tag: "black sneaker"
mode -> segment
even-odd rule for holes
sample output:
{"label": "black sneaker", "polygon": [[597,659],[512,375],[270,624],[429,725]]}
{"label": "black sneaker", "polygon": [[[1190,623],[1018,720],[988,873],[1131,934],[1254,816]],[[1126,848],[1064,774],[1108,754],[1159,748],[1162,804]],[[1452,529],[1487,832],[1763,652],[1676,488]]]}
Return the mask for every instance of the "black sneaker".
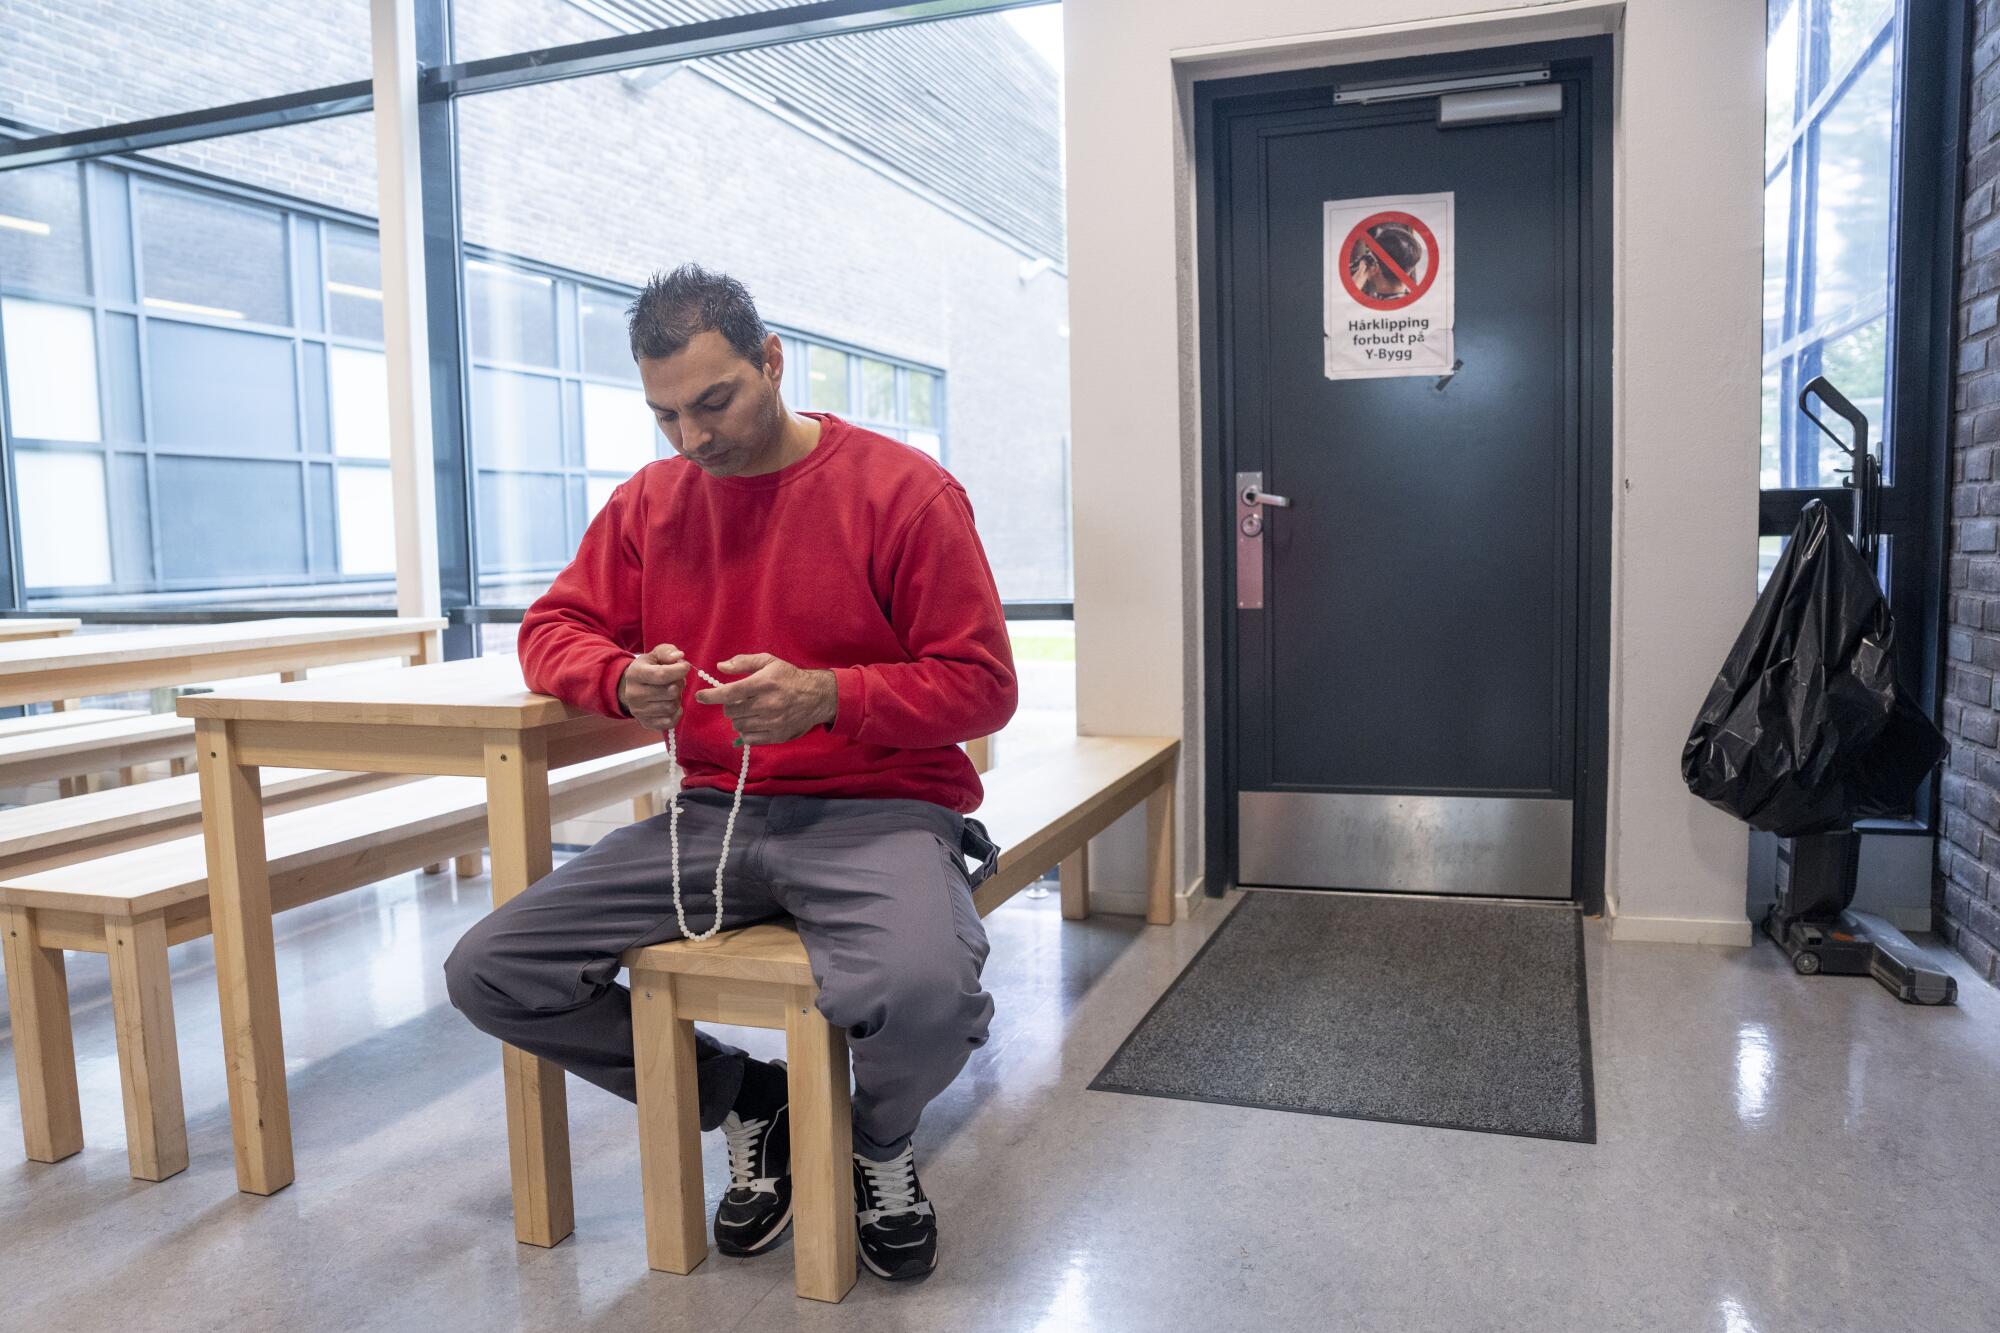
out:
{"label": "black sneaker", "polygon": [[[722,1123],[729,1157],[731,1181],[718,1206],[712,1226],[718,1250],[727,1255],[745,1257],[763,1253],[781,1242],[792,1221],[792,1183],[790,1157],[788,1101],[782,1101],[765,1115],[753,1111],[748,1119],[733,1108]],[[776,1060],[772,1065],[782,1073],[785,1062]]]}
{"label": "black sneaker", "polygon": [[856,1209],[860,1254],[865,1265],[880,1278],[895,1280],[924,1277],[937,1266],[937,1233],[935,1213],[916,1176],[912,1146],[887,1162],[872,1161],[858,1152],[854,1154]]}

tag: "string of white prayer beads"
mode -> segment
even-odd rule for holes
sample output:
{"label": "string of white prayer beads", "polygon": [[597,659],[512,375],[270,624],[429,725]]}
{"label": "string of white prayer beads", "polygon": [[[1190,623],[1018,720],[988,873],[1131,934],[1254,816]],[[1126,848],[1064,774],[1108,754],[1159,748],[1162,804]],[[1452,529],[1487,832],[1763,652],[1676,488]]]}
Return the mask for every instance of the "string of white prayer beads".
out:
{"label": "string of white prayer beads", "polygon": [[[708,930],[699,935],[690,935],[683,907],[678,826],[680,814],[680,784],[685,775],[679,764],[675,731],[669,730],[666,737],[670,768],[675,784],[675,795],[670,807],[670,835],[673,904],[682,939],[698,942],[712,938],[721,929],[723,908],[724,872],[728,859],[733,831],[740,809],[750,761],[751,745],[743,743],[743,758],[736,791],[726,825],[716,870],[714,901],[714,919]],[[725,683],[705,671],[695,667],[693,672],[713,686],[720,687]]]}

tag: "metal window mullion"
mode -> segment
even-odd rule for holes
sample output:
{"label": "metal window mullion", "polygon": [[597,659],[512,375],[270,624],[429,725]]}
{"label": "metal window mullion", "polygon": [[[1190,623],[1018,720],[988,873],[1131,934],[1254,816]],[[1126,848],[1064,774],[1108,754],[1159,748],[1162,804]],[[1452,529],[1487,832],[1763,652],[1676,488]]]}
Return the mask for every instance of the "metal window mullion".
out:
{"label": "metal window mullion", "polygon": [[1806,380],[1802,363],[1812,344],[1796,341],[1799,330],[1804,327],[1815,291],[1813,279],[1816,248],[1812,218],[1817,196],[1817,134],[1811,134],[1803,141],[1805,151],[1794,156],[1794,267],[1788,311],[1791,377],[1787,401],[1780,406],[1787,425],[1787,449],[1780,475],[1788,488],[1806,485],[1817,479],[1816,453],[1811,477],[1807,475],[1804,463],[1806,450],[1795,401],[1797,390]]}
{"label": "metal window mullion", "polygon": [[775,10],[723,16],[444,66],[426,70],[426,82],[457,96],[480,94],[537,84],[803,42],[1035,6],[1047,0],[921,0],[917,3],[884,3],[880,0],[822,0]]}
{"label": "metal window mullion", "polygon": [[150,359],[150,325],[152,318],[144,304],[146,277],[144,258],[144,232],[137,174],[120,170],[127,196],[126,204],[131,223],[129,230],[132,253],[134,314],[139,345],[140,401],[142,419],[143,469],[146,493],[149,558],[146,585],[150,589],[164,586],[164,554],[161,533],[156,447],[158,428],[153,398]]}
{"label": "metal window mullion", "polygon": [[85,250],[86,283],[89,291],[95,369],[94,380],[99,409],[97,452],[103,484],[103,514],[106,524],[106,547],[109,586],[118,583],[118,559],[121,543],[114,518],[112,460],[109,450],[104,447],[110,404],[106,369],[108,361],[108,319],[103,304],[103,257],[98,241],[95,212],[97,186],[91,172],[79,164],[74,166],[79,187],[81,239]]}
{"label": "metal window mullion", "polygon": [[1813,342],[1832,341],[1851,333],[1883,317],[1892,306],[1885,291],[1883,299],[1854,304],[1844,308],[1835,316],[1800,330],[1764,356],[1762,365],[1767,370],[1785,358],[1792,356]]}
{"label": "metal window mullion", "polygon": [[[300,335],[304,312],[303,297],[294,249],[303,220],[288,214],[284,218],[284,262],[292,328],[292,362],[294,378],[294,409],[295,455],[303,534],[304,573],[310,578],[314,568],[315,540],[310,463],[310,433],[307,429],[303,341]],[[329,362],[327,366],[328,392],[327,412],[328,450],[333,451],[333,432]],[[319,223],[312,221],[313,243],[320,250],[319,259],[322,287],[324,283],[324,252],[319,240]],[[322,311],[322,329],[326,325]]]}
{"label": "metal window mullion", "polygon": [[[1788,135],[1786,152],[1795,147],[1805,128],[1822,117],[1827,108],[1842,96],[1873,59],[1886,36],[1892,34],[1897,22],[1897,5],[1892,5],[1873,33],[1860,45],[1854,58],[1839,71],[1830,71],[1825,84],[1817,94],[1807,95],[1813,70],[1828,53],[1815,34],[1824,30],[1816,20],[1810,27],[1802,23],[1800,37],[1802,52],[1795,95],[1795,119]],[[1797,105],[1802,99],[1806,104],[1802,109]]]}
{"label": "metal window mullion", "polygon": [[0,171],[142,151],[360,113],[372,108],[372,86],[366,80],[85,130],[35,136],[0,148]]}

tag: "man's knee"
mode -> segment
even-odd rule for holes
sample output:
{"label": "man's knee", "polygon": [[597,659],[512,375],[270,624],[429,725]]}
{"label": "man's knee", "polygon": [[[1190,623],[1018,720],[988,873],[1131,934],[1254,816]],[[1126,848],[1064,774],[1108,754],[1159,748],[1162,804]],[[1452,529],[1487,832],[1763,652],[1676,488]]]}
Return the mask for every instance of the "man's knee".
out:
{"label": "man's knee", "polygon": [[492,972],[490,939],[483,920],[476,924],[461,937],[444,962],[447,995],[452,1005],[477,1024],[494,1009],[500,993],[487,982]]}
{"label": "man's knee", "polygon": [[829,980],[821,989],[818,1006],[830,1024],[849,1030],[850,1035],[864,1038],[881,1032],[892,1033],[896,1045],[931,1046],[961,1043],[976,1047],[984,1042],[993,1010],[992,997],[980,987],[977,973],[969,966],[938,965]]}

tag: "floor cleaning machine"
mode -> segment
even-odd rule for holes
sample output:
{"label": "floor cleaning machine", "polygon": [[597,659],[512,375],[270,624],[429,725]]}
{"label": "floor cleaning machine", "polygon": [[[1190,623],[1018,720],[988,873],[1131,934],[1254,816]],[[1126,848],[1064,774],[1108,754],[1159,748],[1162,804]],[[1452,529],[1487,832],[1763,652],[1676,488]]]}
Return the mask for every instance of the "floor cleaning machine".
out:
{"label": "floor cleaning machine", "polygon": [[1861,834],[1852,830],[1779,840],[1776,902],[1762,921],[1765,932],[1786,954],[1800,975],[1870,975],[1905,1003],[1932,1005],[1954,1003],[1958,994],[1954,977],[1928,964],[1921,950],[1890,923],[1877,915],[1850,910],[1857,881]]}
{"label": "floor cleaning machine", "polygon": [[[1905,1003],[1932,1005],[1955,1003],[1957,991],[1954,977],[1928,964],[1920,948],[1880,916],[1850,910],[1858,879],[1861,833],[1851,829],[1779,839],[1776,901],[1762,922],[1765,932],[1787,955],[1799,975],[1870,975]],[[1853,540],[1872,568],[1876,568],[1879,463],[1868,450],[1868,420],[1822,376],[1811,381],[1800,394],[1799,409],[1854,460],[1848,484],[1854,489]],[[1817,396],[1852,427],[1852,444],[1846,443],[1807,408],[1810,396]]]}

